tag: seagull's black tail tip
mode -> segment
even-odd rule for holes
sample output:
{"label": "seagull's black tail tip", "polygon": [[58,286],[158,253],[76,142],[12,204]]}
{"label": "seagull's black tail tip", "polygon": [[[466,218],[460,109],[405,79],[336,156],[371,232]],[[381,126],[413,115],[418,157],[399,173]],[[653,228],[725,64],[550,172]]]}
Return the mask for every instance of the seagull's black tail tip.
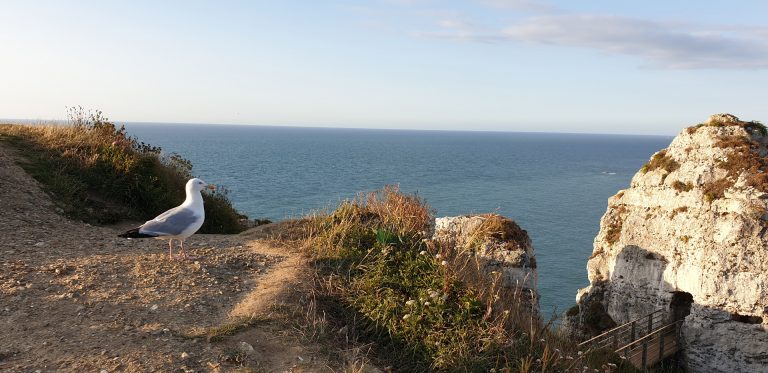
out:
{"label": "seagull's black tail tip", "polygon": [[139,228],[135,228],[118,235],[118,237],[125,238],[148,238],[155,237],[155,236],[144,234],[139,232]]}

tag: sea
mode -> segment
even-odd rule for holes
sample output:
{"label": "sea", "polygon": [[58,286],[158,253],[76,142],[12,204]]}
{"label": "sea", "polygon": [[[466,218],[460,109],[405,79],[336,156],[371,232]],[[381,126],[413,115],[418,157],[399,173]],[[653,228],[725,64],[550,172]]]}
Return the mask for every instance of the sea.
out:
{"label": "sea", "polygon": [[632,177],[653,153],[667,146],[672,137],[650,136],[542,133],[396,130],[146,123],[127,123],[127,132],[140,140],[161,147],[165,153],[175,152],[192,161],[194,174],[210,183],[226,186],[236,208],[252,218],[267,218],[274,221],[298,217],[316,210],[329,209],[359,192],[375,190],[396,183],[403,192],[419,194],[435,211],[437,217],[495,212],[515,220],[531,236],[538,265],[538,287],[542,312],[549,316],[560,314],[574,304],[577,290],[588,285],[586,266],[609,197],[628,187]]}

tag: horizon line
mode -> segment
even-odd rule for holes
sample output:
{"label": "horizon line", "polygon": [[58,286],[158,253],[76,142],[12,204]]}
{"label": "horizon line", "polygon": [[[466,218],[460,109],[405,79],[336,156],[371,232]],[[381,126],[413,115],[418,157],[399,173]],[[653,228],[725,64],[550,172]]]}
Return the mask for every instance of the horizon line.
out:
{"label": "horizon line", "polygon": [[[589,132],[545,131],[505,130],[461,129],[439,129],[407,128],[389,127],[385,128],[371,127],[348,127],[329,125],[319,125],[315,126],[303,124],[266,124],[244,123],[214,123],[192,122],[165,122],[143,121],[119,121],[106,118],[111,122],[117,125],[124,124],[153,125],[151,124],[174,125],[221,126],[244,126],[265,127],[288,128],[321,129],[375,130],[382,131],[410,131],[433,132],[461,132],[484,133],[510,133],[533,134],[553,134],[576,135],[630,136],[661,137],[673,138],[677,135],[655,134],[621,133]],[[70,121],[62,119],[20,119],[0,118],[0,124],[66,124]]]}

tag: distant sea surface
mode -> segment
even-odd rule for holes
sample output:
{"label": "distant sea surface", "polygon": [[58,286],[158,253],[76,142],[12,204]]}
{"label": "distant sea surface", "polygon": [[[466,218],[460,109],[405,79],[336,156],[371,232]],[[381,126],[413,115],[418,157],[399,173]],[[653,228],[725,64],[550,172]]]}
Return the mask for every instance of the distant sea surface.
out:
{"label": "distant sea surface", "polygon": [[193,162],[195,175],[208,182],[226,186],[236,207],[251,217],[278,220],[300,216],[314,210],[333,206],[341,200],[354,197],[357,192],[374,190],[388,184],[398,184],[404,192],[418,192],[440,216],[495,212],[514,219],[532,238],[538,265],[540,301],[543,312],[562,312],[574,304],[577,289],[587,285],[586,264],[609,197],[628,186],[631,178],[653,153],[669,144],[671,137],[568,134],[422,131],[308,128],[253,126],[136,123],[126,125],[129,133],[168,152],[176,152]]}

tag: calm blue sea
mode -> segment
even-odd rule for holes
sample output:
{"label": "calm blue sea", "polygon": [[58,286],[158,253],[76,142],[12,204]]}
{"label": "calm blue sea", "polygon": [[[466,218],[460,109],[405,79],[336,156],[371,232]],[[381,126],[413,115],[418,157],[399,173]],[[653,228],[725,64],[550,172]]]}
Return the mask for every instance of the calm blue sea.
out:
{"label": "calm blue sea", "polygon": [[670,137],[566,134],[377,130],[214,125],[148,124],[126,124],[129,133],[168,152],[176,152],[193,161],[195,174],[208,182],[228,186],[236,207],[251,217],[278,220],[302,215],[313,209],[328,207],[361,191],[375,190],[387,184],[399,184],[403,191],[419,193],[442,216],[476,213],[495,212],[515,219],[532,237],[537,258],[542,310],[562,312],[575,303],[576,290],[588,284],[585,267],[609,197],[629,185],[632,176],[654,152],[669,145]]}

